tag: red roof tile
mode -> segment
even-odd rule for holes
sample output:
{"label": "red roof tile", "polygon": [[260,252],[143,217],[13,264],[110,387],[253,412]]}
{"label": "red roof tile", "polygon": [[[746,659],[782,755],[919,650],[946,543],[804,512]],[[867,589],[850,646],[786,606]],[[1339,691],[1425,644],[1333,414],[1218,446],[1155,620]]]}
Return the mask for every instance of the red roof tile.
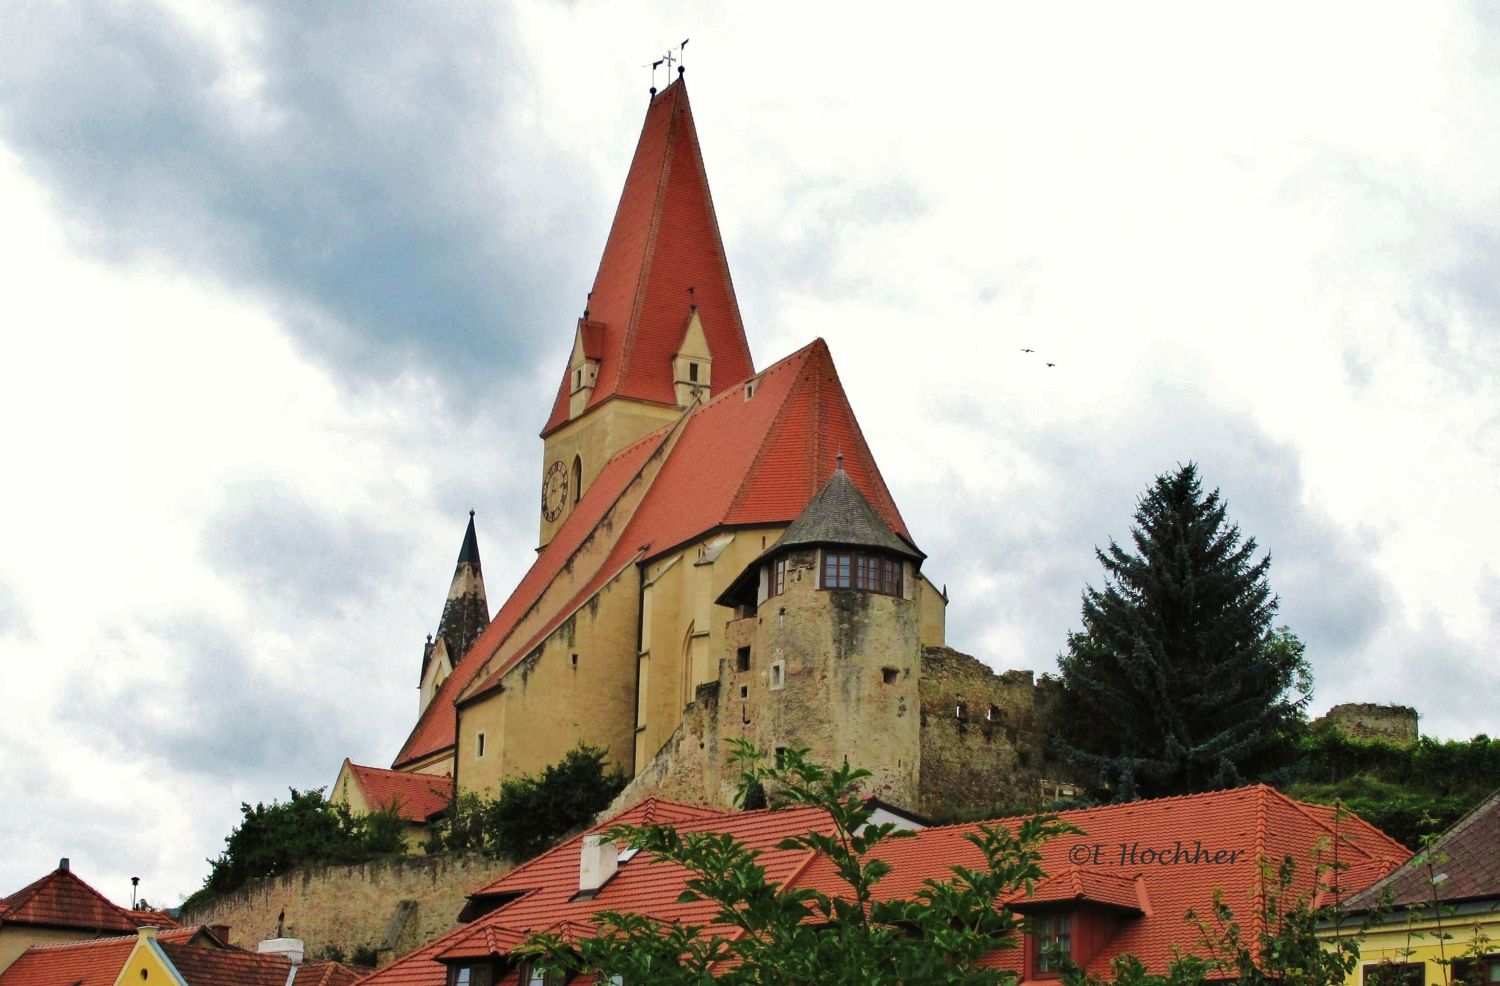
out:
{"label": "red roof tile", "polygon": [[[1184,915],[1191,907],[1205,913],[1216,887],[1239,916],[1249,915],[1260,883],[1259,853],[1275,864],[1287,853],[1298,862],[1298,889],[1311,890],[1314,877],[1313,850],[1334,844],[1332,819],[1261,785],[1221,792],[1067,812],[1060,816],[1087,833],[1057,839],[1045,846],[1043,867],[1050,873],[1021,904],[1098,905],[1122,916],[1112,937],[1086,965],[1087,971],[1105,973],[1112,958],[1127,952],[1138,955],[1153,972],[1163,970],[1176,946],[1190,946],[1198,938]],[[627,910],[671,921],[707,924],[714,907],[704,902],[680,903],[684,871],[641,855],[629,860],[593,899],[575,901],[581,834],[476,891],[475,897],[504,898],[491,913],[367,978],[369,986],[441,986],[444,972],[439,958],[501,953],[516,937],[569,922],[586,925],[599,910]],[[801,851],[775,848],[785,836],[828,825],[827,815],[814,809],[749,812],[716,812],[658,801],[638,806],[618,820],[666,820],[679,817],[678,830],[727,832],[761,853],[759,860],[773,881],[837,894],[845,889],[826,859]],[[954,865],[982,866],[981,852],[967,839],[977,824],[929,828],[910,838],[888,841],[878,853],[894,867],[878,888],[884,896],[911,896],[927,879],[947,879]],[[1355,864],[1342,878],[1347,888],[1398,865],[1406,853],[1364,822],[1339,823],[1341,855]],[[1022,959],[1017,948],[993,955],[992,964],[1017,970]]]}
{"label": "red roof tile", "polygon": [[29,948],[0,974],[0,986],[113,986],[137,941],[133,934],[90,941]]}
{"label": "red roof tile", "polygon": [[[712,372],[715,390],[737,384],[754,372],[713,206],[685,83],[679,79],[651,100],[589,300],[585,350],[600,361],[599,374],[589,406],[618,396],[675,406],[672,359],[679,347],[691,305],[697,305],[713,361]],[[566,368],[552,412],[542,432],[546,434],[568,421],[569,389]]]}
{"label": "red roof tile", "polygon": [[453,781],[451,776],[405,772],[365,766],[346,761],[351,774],[369,806],[374,810],[394,809],[399,818],[412,822],[425,822],[445,809],[452,800]]}
{"label": "red roof tile", "polygon": [[0,924],[26,924],[94,932],[133,932],[137,926],[127,910],[111,902],[69,870],[59,868],[6,898],[0,902]]}
{"label": "red roof tile", "polygon": [[164,911],[149,911],[132,909],[125,912],[128,918],[136,927],[151,926],[163,929],[178,929],[182,925]]}

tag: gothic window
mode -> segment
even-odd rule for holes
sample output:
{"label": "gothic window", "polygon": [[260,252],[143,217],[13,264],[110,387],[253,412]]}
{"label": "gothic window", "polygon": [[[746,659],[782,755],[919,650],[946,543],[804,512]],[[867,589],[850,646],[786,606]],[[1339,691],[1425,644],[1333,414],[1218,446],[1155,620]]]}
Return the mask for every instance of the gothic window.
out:
{"label": "gothic window", "polygon": [[575,456],[572,468],[572,478],[571,489],[572,501],[575,505],[580,498],[583,484],[582,479],[582,470],[581,457]]}
{"label": "gothic window", "polygon": [[1071,915],[1067,913],[1039,915],[1033,922],[1033,938],[1035,945],[1035,972],[1040,973],[1050,973],[1057,976],[1059,970],[1055,961],[1049,958],[1048,954],[1054,946],[1065,956],[1071,956]]}

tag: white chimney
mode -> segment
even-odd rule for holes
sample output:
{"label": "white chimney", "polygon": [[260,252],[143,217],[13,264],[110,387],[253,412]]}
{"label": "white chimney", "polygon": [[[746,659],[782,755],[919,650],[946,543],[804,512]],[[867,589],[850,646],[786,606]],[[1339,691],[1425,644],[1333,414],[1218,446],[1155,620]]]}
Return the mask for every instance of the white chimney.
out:
{"label": "white chimney", "polygon": [[618,850],[615,843],[603,835],[590,835],[584,837],[581,848],[579,870],[579,894],[584,895],[594,895],[618,869]]}
{"label": "white chimney", "polygon": [[303,939],[281,937],[260,941],[257,949],[258,953],[278,955],[285,957],[294,965],[299,965],[303,962],[305,948]]}

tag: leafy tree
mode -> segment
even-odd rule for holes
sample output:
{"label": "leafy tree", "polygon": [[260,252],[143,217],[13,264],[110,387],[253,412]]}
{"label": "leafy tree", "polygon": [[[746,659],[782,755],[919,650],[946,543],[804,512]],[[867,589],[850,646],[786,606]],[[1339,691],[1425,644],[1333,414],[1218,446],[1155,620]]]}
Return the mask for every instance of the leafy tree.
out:
{"label": "leafy tree", "polygon": [[838,894],[771,883],[753,851],[726,834],[703,831],[680,833],[672,825],[618,826],[609,835],[662,861],[679,863],[689,872],[681,901],[706,901],[713,905],[712,925],[733,929],[734,934],[705,933],[704,927],[622,912],[597,914],[598,936],[572,940],[540,934],[519,951],[549,970],[622,977],[626,983],[683,984],[819,983],[823,986],[959,984],[997,984],[1014,980],[1012,973],[978,967],[981,957],[1016,943],[1019,918],[1000,903],[1018,888],[1029,888],[1042,877],[1040,847],[1048,837],[1078,830],[1049,817],[1033,817],[1022,822],[1015,833],[1002,826],[982,826],[968,837],[983,854],[983,866],[953,867],[951,879],[928,882],[910,898],[883,899],[877,889],[891,867],[873,853],[886,842],[913,834],[888,823],[873,824],[874,807],[855,791],[869,772],[844,765],[830,770],[807,760],[803,750],[785,750],[778,764],[770,765],[749,745],[739,741],[732,759],[742,768],[739,800],[757,788],[766,791],[772,807],[815,806],[827,811],[832,830],[812,831],[785,839],[779,848],[809,850],[829,860],[845,888]]}
{"label": "leafy tree", "polygon": [[460,794],[436,823],[425,847],[429,852],[448,851],[480,852],[521,861],[539,853],[607,807],[628,781],[621,770],[606,768],[607,751],[580,743],[557,764],[548,765],[537,775],[504,780],[497,798],[488,801],[473,793]]}
{"label": "leafy tree", "polygon": [[1256,542],[1226,520],[1226,507],[1217,491],[1203,495],[1196,466],[1192,463],[1159,477],[1136,507],[1132,552],[1111,540],[1107,550],[1095,552],[1105,572],[1104,589],[1084,588],[1081,631],[1068,635],[1068,652],[1060,657],[1062,679],[1060,748],[1068,760],[1115,800],[1212,790],[1263,778],[1291,759],[1293,743],[1304,727],[1303,711],[1311,691],[1311,674],[1302,643],[1286,627],[1272,628],[1277,602],[1268,585],[1269,556],[1255,560]]}
{"label": "leafy tree", "polygon": [[252,879],[277,875],[303,865],[353,863],[404,852],[403,823],[393,812],[380,812],[354,817],[346,805],[328,802],[320,788],[303,792],[291,788],[288,802],[242,804],[242,821],[225,839],[226,851],[210,862],[211,870],[202,889],[183,903],[188,910],[214,897],[234,891]]}

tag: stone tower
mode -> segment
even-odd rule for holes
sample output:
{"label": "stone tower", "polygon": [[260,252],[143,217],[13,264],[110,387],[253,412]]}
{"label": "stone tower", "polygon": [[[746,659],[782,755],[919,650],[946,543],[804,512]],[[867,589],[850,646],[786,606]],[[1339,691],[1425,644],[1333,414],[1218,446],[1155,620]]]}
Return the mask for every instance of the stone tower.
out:
{"label": "stone tower", "polygon": [[471,509],[469,520],[435,638],[429,638],[424,648],[420,680],[420,700],[419,715],[426,709],[447,677],[459,663],[489,623],[489,615],[473,513]]}

